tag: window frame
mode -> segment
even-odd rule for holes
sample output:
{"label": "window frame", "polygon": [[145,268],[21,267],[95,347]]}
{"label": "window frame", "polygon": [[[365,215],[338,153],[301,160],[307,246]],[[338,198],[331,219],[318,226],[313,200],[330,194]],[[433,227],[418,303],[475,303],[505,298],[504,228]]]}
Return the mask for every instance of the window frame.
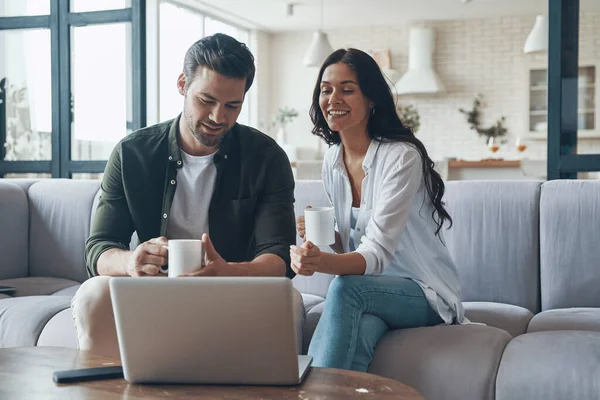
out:
{"label": "window frame", "polygon": [[41,28],[50,29],[52,121],[51,144],[51,160],[37,161],[4,161],[5,152],[4,145],[6,140],[5,91],[0,90],[0,177],[10,173],[51,173],[53,178],[71,178],[73,173],[102,173],[108,160],[71,160],[72,109],[71,111],[71,27],[116,23],[130,22],[132,31],[132,114],[131,129],[135,130],[146,126],[147,115],[146,102],[146,0],[131,0],[131,7],[120,9],[84,12],[70,12],[70,0],[50,0],[50,15],[36,16],[0,17],[0,31]]}
{"label": "window frame", "polygon": [[[587,172],[600,171],[600,154],[577,154],[578,128],[577,114],[578,108],[579,38],[579,19],[580,11],[579,0],[549,0],[549,37],[548,60],[548,129],[547,170],[548,180],[563,179],[577,179],[578,172]],[[595,120],[596,130],[599,121]]]}

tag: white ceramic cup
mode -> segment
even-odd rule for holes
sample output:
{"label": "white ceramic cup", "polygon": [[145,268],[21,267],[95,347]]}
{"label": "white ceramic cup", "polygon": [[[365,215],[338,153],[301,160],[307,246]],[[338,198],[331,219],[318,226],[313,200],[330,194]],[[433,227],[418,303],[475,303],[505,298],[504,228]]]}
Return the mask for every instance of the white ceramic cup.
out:
{"label": "white ceramic cup", "polygon": [[175,277],[181,275],[196,272],[202,269],[204,262],[204,251],[201,240],[189,239],[177,239],[175,240],[169,240],[167,248],[168,250],[168,278]]}
{"label": "white ceramic cup", "polygon": [[304,210],[305,222],[305,239],[316,245],[331,245],[335,243],[334,212],[334,207],[317,207],[315,208],[308,208]]}

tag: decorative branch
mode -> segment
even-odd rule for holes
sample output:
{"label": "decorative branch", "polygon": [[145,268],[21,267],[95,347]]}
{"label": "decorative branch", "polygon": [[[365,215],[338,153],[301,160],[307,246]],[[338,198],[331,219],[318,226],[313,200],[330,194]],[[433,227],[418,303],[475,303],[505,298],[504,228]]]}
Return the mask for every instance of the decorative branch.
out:
{"label": "decorative branch", "polygon": [[496,121],[496,124],[486,128],[481,127],[481,108],[484,106],[483,101],[483,95],[479,94],[474,100],[472,110],[466,110],[460,107],[459,111],[467,117],[467,122],[470,126],[470,129],[474,130],[481,136],[486,136],[486,143],[490,137],[498,137],[503,136],[508,132],[504,125],[506,119],[505,116],[501,116],[501,118]]}

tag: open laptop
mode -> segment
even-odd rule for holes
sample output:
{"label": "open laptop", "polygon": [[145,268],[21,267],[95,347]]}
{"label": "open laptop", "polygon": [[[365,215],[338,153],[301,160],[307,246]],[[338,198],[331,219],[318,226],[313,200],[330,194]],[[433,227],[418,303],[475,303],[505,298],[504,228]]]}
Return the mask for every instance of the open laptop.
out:
{"label": "open laptop", "polygon": [[311,356],[298,356],[293,314],[293,295],[291,281],[287,278],[233,278],[211,277],[167,278],[146,277],[142,278],[111,278],[110,286],[124,376],[127,381],[134,383],[180,383],[270,385],[293,385],[301,383],[312,361]]}

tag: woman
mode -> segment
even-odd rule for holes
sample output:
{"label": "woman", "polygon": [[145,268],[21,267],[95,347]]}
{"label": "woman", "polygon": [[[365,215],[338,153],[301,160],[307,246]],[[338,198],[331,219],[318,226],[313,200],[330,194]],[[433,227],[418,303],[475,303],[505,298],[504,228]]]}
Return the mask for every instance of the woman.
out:
{"label": "woman", "polygon": [[[310,344],[309,353],[314,358],[313,365],[318,366],[366,371],[371,362],[376,344],[389,329],[410,328],[466,321],[460,299],[458,274],[443,240],[442,226],[452,221],[443,204],[444,184],[425,148],[409,128],[403,125],[396,113],[394,100],[386,81],[375,61],[364,52],[354,49],[340,49],[331,54],[320,69],[310,112],[314,127],[313,132],[331,146],[324,159],[322,175],[325,190],[335,209],[336,229],[336,243],[332,247],[336,254],[322,252],[310,242],[305,242],[301,247],[291,246],[292,267],[297,274],[309,276],[316,272],[338,275],[330,285],[323,313]],[[297,218],[297,233],[304,239],[304,217]]]}

